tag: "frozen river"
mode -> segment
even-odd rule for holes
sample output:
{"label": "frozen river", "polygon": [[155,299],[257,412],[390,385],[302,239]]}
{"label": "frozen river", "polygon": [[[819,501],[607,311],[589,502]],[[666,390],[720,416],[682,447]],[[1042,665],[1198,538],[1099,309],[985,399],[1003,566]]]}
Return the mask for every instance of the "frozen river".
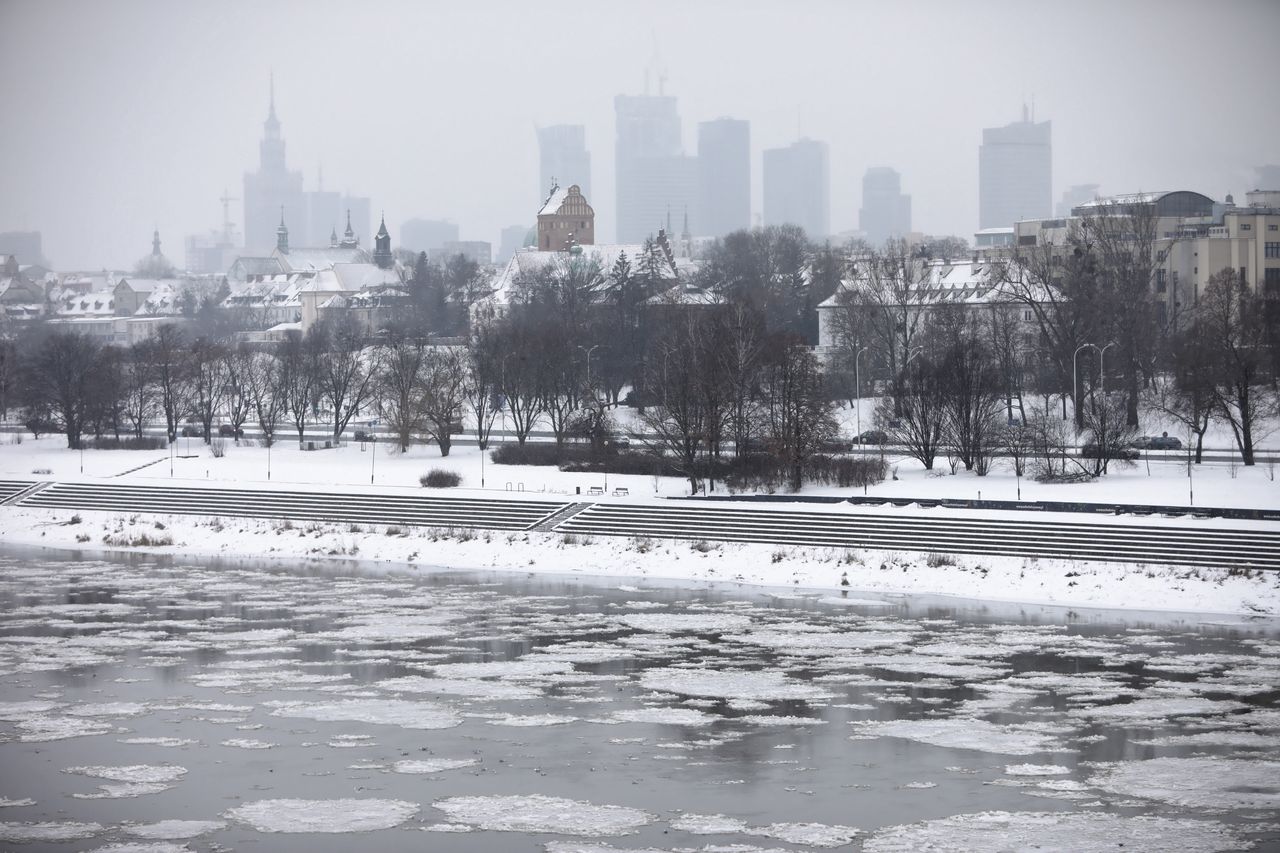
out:
{"label": "frozen river", "polygon": [[1280,624],[1087,613],[915,599],[776,594],[745,588],[698,589],[489,574],[361,574],[355,567],[283,567],[148,560],[80,560],[11,549],[0,553],[0,850],[200,850],[697,851],[1123,849],[1174,851],[1278,849],[1280,836]]}

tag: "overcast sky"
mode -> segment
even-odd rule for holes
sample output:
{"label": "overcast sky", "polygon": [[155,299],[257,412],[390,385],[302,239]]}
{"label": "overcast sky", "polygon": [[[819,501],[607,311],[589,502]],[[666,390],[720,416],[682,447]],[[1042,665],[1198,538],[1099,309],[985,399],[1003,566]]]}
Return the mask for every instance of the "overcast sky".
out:
{"label": "overcast sky", "polygon": [[326,187],[369,196],[397,239],[401,221],[417,216],[458,221],[462,239],[497,241],[500,227],[532,223],[538,200],[537,125],[582,123],[592,155],[597,232],[602,243],[613,233],[613,95],[641,92],[656,46],[683,120],[686,152],[695,152],[697,122],[726,115],[751,120],[754,212],[760,211],[760,151],[807,136],[830,143],[832,229],[856,228],[863,171],[884,164],[901,171],[918,230],[971,236],[977,225],[977,149],[983,128],[1015,120],[1033,97],[1037,118],[1053,120],[1054,198],[1072,183],[1099,183],[1105,192],[1185,188],[1220,198],[1252,188],[1255,165],[1280,162],[1280,3],[1270,0],[1139,2],[827,2],[823,0],[644,0],[640,2],[228,2],[0,0],[0,78],[5,116],[0,141],[0,230],[41,230],[46,254],[59,269],[127,268],[149,250],[151,229],[159,226],[167,255],[181,264],[183,236],[220,226],[223,188],[242,197],[243,172],[256,168],[271,70],[290,168],[302,170],[309,190],[322,164]]}

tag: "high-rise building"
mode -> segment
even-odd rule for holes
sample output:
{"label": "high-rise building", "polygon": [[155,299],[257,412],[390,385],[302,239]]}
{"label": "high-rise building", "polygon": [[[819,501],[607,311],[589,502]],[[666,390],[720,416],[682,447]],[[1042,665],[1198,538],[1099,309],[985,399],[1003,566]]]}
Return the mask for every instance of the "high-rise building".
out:
{"label": "high-rise building", "polygon": [[1055,209],[1055,216],[1061,218],[1069,217],[1073,208],[1092,201],[1098,198],[1099,184],[1081,184],[1072,186],[1064,191]]}
{"label": "high-rise building", "polygon": [[697,204],[697,160],[683,155],[680,118],[677,113],[675,96],[620,95],[615,98],[616,128],[616,240],[621,243],[638,243],[665,226],[672,213],[678,217]]}
{"label": "high-rise building", "polygon": [[1011,227],[1016,221],[1049,217],[1053,209],[1052,190],[1051,121],[1036,123],[1024,107],[1023,120],[1002,127],[984,129],[982,143],[979,150],[979,228]]}
{"label": "high-rise building", "polygon": [[244,175],[244,232],[247,254],[269,254],[276,242],[276,232],[282,213],[296,223],[305,221],[307,216],[302,188],[302,173],[288,170],[285,158],[285,146],[274,104],[274,86],[272,81],[268,117],[264,124],[264,133],[260,145],[260,162],[258,171]]}
{"label": "high-rise building", "polygon": [[506,263],[518,251],[536,238],[536,234],[528,226],[520,225],[513,225],[502,229],[500,233],[500,242],[496,262],[500,264]]}
{"label": "high-rise building", "polygon": [[425,252],[432,256],[439,252],[446,243],[459,241],[459,227],[456,223],[440,220],[427,220],[415,218],[405,221],[400,227],[400,247],[416,253]]}
{"label": "high-rise building", "polygon": [[42,253],[42,234],[38,231],[31,232],[8,232],[0,233],[0,258],[11,255],[15,256],[18,264],[24,265],[34,264],[44,266],[49,266]]}
{"label": "high-rise building", "polygon": [[859,213],[859,226],[868,242],[874,246],[879,246],[889,239],[906,237],[911,231],[911,196],[901,193],[901,177],[897,171],[888,167],[873,167],[866,170],[862,183],[862,206]]}
{"label": "high-rise building", "polygon": [[553,185],[564,187],[578,185],[586,197],[591,197],[591,168],[590,155],[585,146],[585,128],[581,125],[556,125],[537,129],[540,157],[540,184],[537,199],[544,200]]}
{"label": "high-rise building", "polygon": [[692,228],[700,236],[719,237],[736,230],[750,228],[750,126],[748,121],[728,117],[699,123],[697,167],[699,193]]}
{"label": "high-rise building", "polygon": [[800,226],[811,239],[820,240],[829,235],[829,156],[827,143],[808,139],[802,139],[785,148],[765,150],[763,154],[763,212],[765,225],[793,224]]}

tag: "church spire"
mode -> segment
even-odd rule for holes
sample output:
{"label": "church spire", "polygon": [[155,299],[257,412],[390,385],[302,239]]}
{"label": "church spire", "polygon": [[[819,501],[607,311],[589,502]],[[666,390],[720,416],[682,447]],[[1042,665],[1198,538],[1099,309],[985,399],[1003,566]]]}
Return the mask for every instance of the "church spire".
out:
{"label": "church spire", "polygon": [[284,219],[284,207],[282,204],[281,209],[281,216],[280,223],[277,229],[277,251],[283,254],[289,253],[288,232]]}
{"label": "church spire", "polygon": [[161,249],[161,242],[159,237],[158,228],[153,231],[153,246],[152,255],[156,257],[160,256],[162,254]]}
{"label": "church spire", "polygon": [[375,264],[382,269],[389,269],[393,265],[394,259],[391,250],[391,239],[385,224],[385,212],[383,212],[379,228],[375,238],[375,251],[373,256]]}

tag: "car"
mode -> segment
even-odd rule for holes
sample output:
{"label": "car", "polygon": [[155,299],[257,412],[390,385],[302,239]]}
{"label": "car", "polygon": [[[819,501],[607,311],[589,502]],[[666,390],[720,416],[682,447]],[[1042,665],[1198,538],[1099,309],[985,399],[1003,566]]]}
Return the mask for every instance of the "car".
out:
{"label": "car", "polygon": [[606,444],[618,448],[629,448],[631,443],[628,435],[618,433],[609,435],[606,439]]}
{"label": "car", "polygon": [[1150,449],[1157,450],[1180,450],[1183,446],[1181,441],[1176,437],[1169,436],[1165,433],[1157,437],[1152,437],[1149,445]]}
{"label": "car", "polygon": [[223,424],[218,426],[218,435],[222,437],[233,437],[238,439],[243,437],[245,431],[241,428],[236,428],[228,424]]}
{"label": "car", "polygon": [[[1113,460],[1135,460],[1139,459],[1141,455],[1138,450],[1130,448],[1111,448],[1107,454],[1107,458]],[[1081,446],[1080,455],[1083,458],[1099,459],[1102,455],[1100,449],[1095,443],[1089,443]]]}
{"label": "car", "polygon": [[841,438],[833,438],[822,441],[820,445],[820,450],[824,453],[838,454],[851,452],[852,446],[852,442]]}
{"label": "car", "polygon": [[188,426],[190,425],[181,427],[181,436],[186,437],[201,437],[203,433],[201,428],[197,426]]}
{"label": "car", "polygon": [[1150,449],[1152,446],[1153,436],[1142,436],[1131,442],[1130,447],[1137,449]]}
{"label": "car", "polygon": [[854,442],[858,444],[869,445],[883,445],[888,444],[889,440],[888,434],[881,430],[868,430],[854,437]]}

